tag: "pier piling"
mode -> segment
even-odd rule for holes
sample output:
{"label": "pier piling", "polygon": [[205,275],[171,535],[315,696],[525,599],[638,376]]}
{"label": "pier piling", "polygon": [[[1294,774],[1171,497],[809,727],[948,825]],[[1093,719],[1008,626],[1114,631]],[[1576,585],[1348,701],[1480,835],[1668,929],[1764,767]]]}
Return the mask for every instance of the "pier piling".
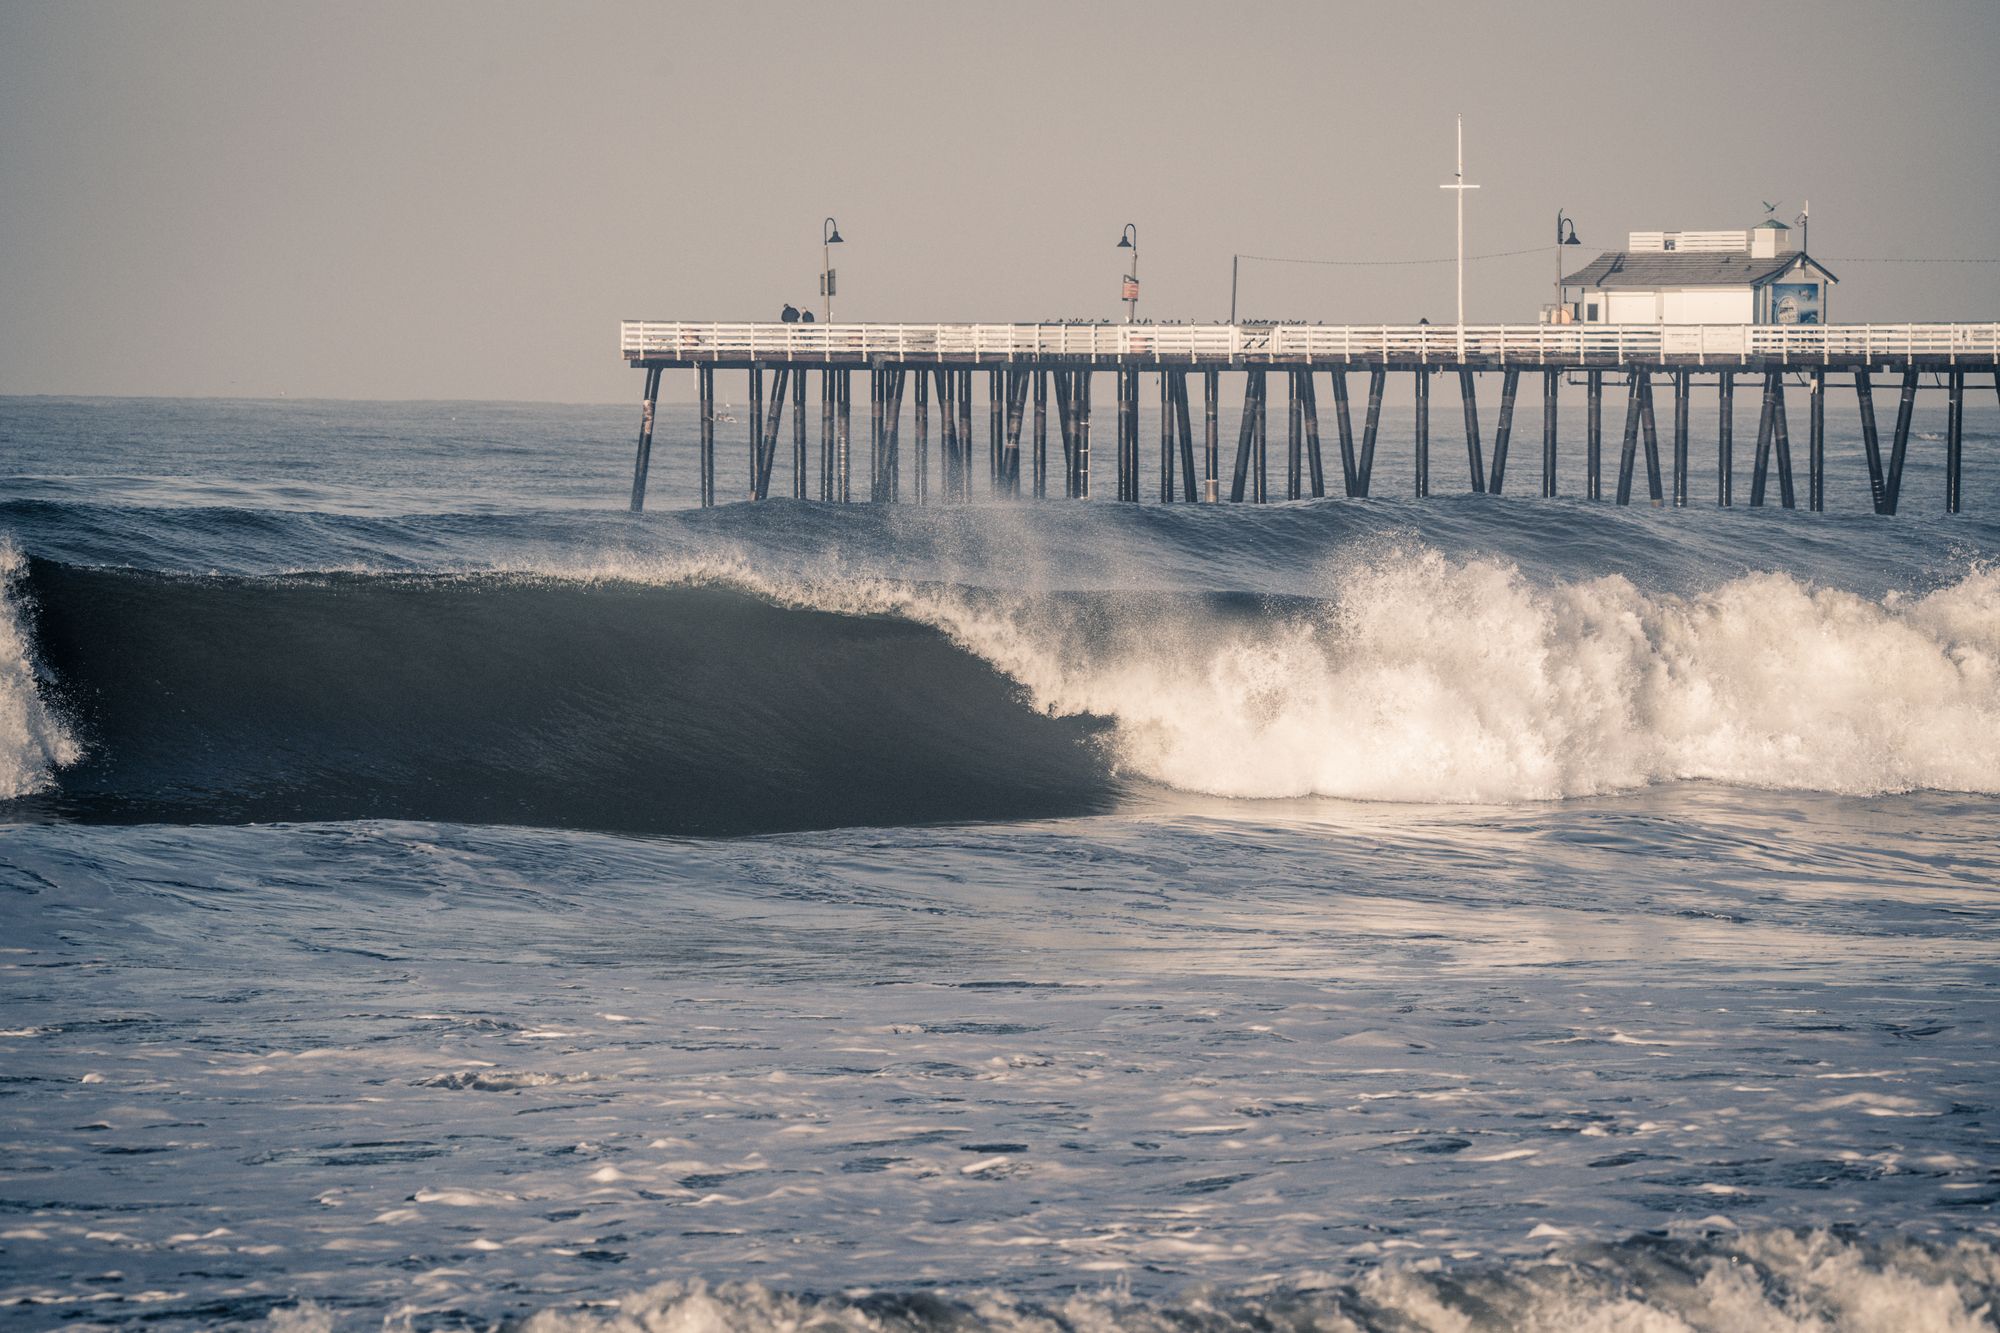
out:
{"label": "pier piling", "polygon": [[1948,514],[1960,513],[1961,495],[1961,456],[1963,421],[1964,371],[1954,369],[1948,373],[1948,403],[1946,445],[1946,476],[1945,509]]}
{"label": "pier piling", "polygon": [[1219,370],[1209,369],[1204,372],[1204,499],[1211,504],[1219,502]]}
{"label": "pier piling", "polygon": [[1428,368],[1419,368],[1415,373],[1414,476],[1414,491],[1417,498],[1427,498],[1429,494],[1429,437],[1430,373]]}
{"label": "pier piling", "polygon": [[1462,368],[1458,372],[1461,390],[1471,491],[1476,494],[1486,492],[1486,478],[1479,429],[1476,392],[1473,375],[1470,370]]}
{"label": "pier piling", "polygon": [[1509,450],[1519,377],[1519,368],[1509,367],[1503,371],[1501,403],[1495,429],[1487,486],[1488,492],[1496,495],[1502,492]]}
{"label": "pier piling", "polygon": [[1586,376],[1587,411],[1586,416],[1586,495],[1592,502],[1601,500],[1602,459],[1602,429],[1603,383],[1601,370],[1587,370]]}
{"label": "pier piling", "polygon": [[1691,374],[1683,367],[1673,373],[1674,404],[1673,437],[1673,505],[1678,508],[1685,508],[1688,504]]}
{"label": "pier piling", "polygon": [[1550,369],[1543,372],[1543,427],[1542,498],[1554,498],[1557,494],[1558,405],[1561,371]]}
{"label": "pier piling", "polygon": [[662,370],[657,367],[649,367],[645,378],[642,408],[642,418],[635,460],[629,510],[635,513],[643,511],[650,461],[650,456]]}
{"label": "pier piling", "polygon": [[1718,388],[1717,467],[1717,507],[1733,507],[1733,470],[1734,374],[1725,370],[1721,375]]}

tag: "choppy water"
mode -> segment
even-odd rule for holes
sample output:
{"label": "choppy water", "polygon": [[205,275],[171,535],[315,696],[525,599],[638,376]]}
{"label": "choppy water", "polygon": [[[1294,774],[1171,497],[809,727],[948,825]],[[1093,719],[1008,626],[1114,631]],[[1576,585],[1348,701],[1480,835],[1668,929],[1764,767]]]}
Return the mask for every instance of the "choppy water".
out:
{"label": "choppy water", "polygon": [[[1965,1329],[1992,1327],[2000,1283],[2000,1004],[2000,476],[1991,409],[1969,412],[1965,516],[1936,514],[1937,444],[1918,440],[1896,521],[1863,514],[1858,443],[1835,428],[1827,516],[1465,496],[1215,510],[1050,503],[951,510],[781,503],[691,511],[685,413],[666,413],[649,515],[621,513],[632,411],[504,406],[13,400],[0,406],[0,1144],[0,1322],[460,1327],[531,1318],[539,1327]],[[1376,489],[1398,489],[1392,422]]]}

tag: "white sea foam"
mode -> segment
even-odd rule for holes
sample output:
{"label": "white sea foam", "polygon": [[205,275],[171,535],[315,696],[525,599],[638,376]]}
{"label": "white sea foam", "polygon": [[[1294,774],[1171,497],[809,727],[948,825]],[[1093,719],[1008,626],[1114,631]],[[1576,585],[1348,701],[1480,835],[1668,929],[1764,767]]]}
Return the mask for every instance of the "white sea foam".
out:
{"label": "white sea foam", "polygon": [[1976,1333],[1990,1328],[1990,1293],[1999,1274],[1994,1250],[1968,1242],[1932,1251],[1914,1245],[1864,1246],[1818,1233],[1777,1232],[1732,1237],[1690,1252],[1687,1275],[1654,1266],[1644,1248],[1615,1247],[1590,1255],[1458,1273],[1428,1265],[1384,1265],[1353,1283],[1280,1284],[1236,1294],[1201,1289],[1161,1303],[1113,1292],[1081,1294],[1044,1306],[998,1292],[972,1291],[908,1298],[799,1297],[751,1283],[668,1282],[622,1298],[612,1310],[541,1312],[525,1322],[526,1333],[730,1333],[764,1329],[886,1330],[891,1329],[1174,1330],[1276,1327],[1356,1333],[1377,1329],[1535,1333],[1732,1333],[1752,1329],[1800,1333]]}
{"label": "white sea foam", "polygon": [[0,538],[0,800],[13,799],[42,789],[50,783],[54,769],[78,760],[82,750],[62,719],[47,706],[40,692],[23,617],[19,585],[25,573],[26,560],[12,542]]}
{"label": "white sea foam", "polygon": [[1424,802],[1551,800],[1686,779],[1855,794],[1920,789],[2000,792],[2000,570],[1979,567],[1931,593],[1871,599],[1771,571],[1687,595],[1648,591],[1619,576],[1542,587],[1503,561],[1457,561],[1422,547],[1379,551],[1328,568],[1314,608],[1285,615],[1230,615],[1184,603],[1122,612],[1110,599],[1047,599],[840,576],[784,581],[752,573],[745,562],[724,559],[674,571],[671,582],[726,581],[786,603],[832,611],[901,615],[936,627],[1022,685],[1033,705],[1053,715],[1097,714],[1115,721],[1117,756],[1129,772],[1185,790],[1231,797],[1327,796]]}

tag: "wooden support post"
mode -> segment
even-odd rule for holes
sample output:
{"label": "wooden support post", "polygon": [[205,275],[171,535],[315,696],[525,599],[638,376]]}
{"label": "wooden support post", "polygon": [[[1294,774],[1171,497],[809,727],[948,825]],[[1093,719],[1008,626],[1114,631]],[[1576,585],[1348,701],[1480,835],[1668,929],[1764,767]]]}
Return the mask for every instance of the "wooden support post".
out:
{"label": "wooden support post", "polygon": [[1750,502],[1751,507],[1763,507],[1767,486],[1771,447],[1774,434],[1774,418],[1778,377],[1778,373],[1766,370],[1764,381],[1764,388],[1753,471]]}
{"label": "wooden support post", "polygon": [[1811,512],[1824,512],[1825,447],[1825,426],[1824,413],[1825,391],[1825,375],[1823,369],[1812,372],[1809,394],[1809,467],[1808,507]]}
{"label": "wooden support post", "polygon": [[900,501],[901,466],[900,461],[900,425],[907,370],[899,366],[887,372],[889,379],[886,408],[888,416],[888,435],[886,453],[887,499],[892,502]]}
{"label": "wooden support post", "polygon": [[1688,494],[1691,374],[1686,368],[1673,371],[1674,402],[1673,443],[1673,502],[1676,507],[1687,507]]}
{"label": "wooden support post", "polygon": [[1253,446],[1253,503],[1260,504],[1268,503],[1268,380],[1266,371],[1258,370],[1256,374],[1257,378],[1256,410],[1254,419],[1255,431]]}
{"label": "wooden support post", "polygon": [[1286,469],[1286,500],[1295,501],[1302,497],[1303,451],[1303,394],[1300,384],[1301,372],[1294,368],[1288,374],[1288,423]]}
{"label": "wooden support post", "polygon": [[1886,492],[1886,514],[1893,515],[1898,511],[1901,479],[1919,380],[1919,372],[1913,364],[1905,369],[1892,443],[1892,449],[1885,486]]}
{"label": "wooden support post", "polygon": [[1649,498],[1653,507],[1662,507],[1664,502],[1661,463],[1652,391],[1650,370],[1641,370],[1639,383],[1642,432],[1649,487]]}
{"label": "wooden support post", "polygon": [[1219,370],[1206,368],[1204,375],[1204,498],[1207,503],[1219,503]]}
{"label": "wooden support post", "polygon": [[1311,497],[1316,499],[1325,497],[1325,481],[1317,407],[1316,390],[1310,370],[1301,370],[1299,374],[1299,384],[1302,394],[1307,471]]}
{"label": "wooden support post", "polygon": [[748,369],[749,385],[749,484],[748,497],[753,500],[758,499],[758,480],[760,468],[760,454],[764,423],[763,373],[761,367],[753,365]]}
{"label": "wooden support post", "polygon": [[1230,502],[1239,504],[1245,500],[1255,434],[1254,415],[1259,371],[1253,370],[1246,371],[1244,395],[1238,445],[1234,463]]}
{"label": "wooden support post", "polygon": [[1021,491],[1020,442],[1025,416],[1030,372],[1010,369],[1006,374],[1006,410],[1001,472],[1003,493],[1008,497],[1018,499]]}
{"label": "wooden support post", "polygon": [[1483,494],[1486,490],[1486,475],[1478,422],[1476,389],[1473,372],[1462,367],[1458,371],[1465,425],[1471,492]]}
{"label": "wooden support post", "polygon": [[930,377],[921,366],[915,372],[914,421],[915,467],[913,478],[913,498],[921,506],[929,502],[929,389]]}
{"label": "wooden support post", "polygon": [[796,370],[792,380],[792,495],[795,500],[807,499],[808,449],[808,435],[806,411],[806,392],[807,370],[801,367]]}
{"label": "wooden support post", "polygon": [[850,503],[852,498],[851,475],[851,370],[841,369],[838,373],[836,389],[836,448],[837,500],[842,503]]}
{"label": "wooden support post", "polygon": [[1496,495],[1502,493],[1507,462],[1520,372],[1517,368],[1508,367],[1503,370],[1502,395],[1493,443],[1487,487],[1488,492]]}
{"label": "wooden support post", "polygon": [[1562,372],[1558,370],[1544,370],[1543,411],[1542,498],[1555,498],[1558,492],[1557,481],[1558,451],[1558,415],[1559,393]]}
{"label": "wooden support post", "polygon": [[869,457],[869,502],[880,503],[886,498],[884,494],[885,457],[886,451],[884,407],[885,386],[885,371],[872,365],[869,370],[869,404],[870,426]]}
{"label": "wooden support post", "polygon": [[1870,484],[1872,511],[1879,515],[1885,513],[1885,486],[1876,415],[1872,395],[1872,377],[1870,368],[1865,366],[1855,370],[1854,378],[1864,449]]}
{"label": "wooden support post", "polygon": [[940,473],[940,500],[947,505],[957,500],[956,418],[955,397],[956,372],[937,366],[933,370],[939,419],[938,430]]}
{"label": "wooden support post", "polygon": [[1788,425],[1782,371],[1775,376],[1776,392],[1773,426],[1773,438],[1780,488],[1782,508],[1795,509],[1792,460],[1789,444]]}
{"label": "wooden support post", "polygon": [[1048,428],[1048,371],[1038,368],[1032,371],[1034,404],[1032,444],[1032,496],[1036,499],[1046,498]]}
{"label": "wooden support post", "polygon": [[1361,495],[1352,425],[1346,368],[1342,367],[1331,372],[1337,432],[1343,475],[1343,493],[1351,499]]}
{"label": "wooden support post", "polygon": [[1060,440],[1064,464],[1063,489],[1064,498],[1070,499],[1075,497],[1074,433],[1072,423],[1071,388],[1072,372],[1065,370],[1053,371],[1053,387]]}
{"label": "wooden support post", "polygon": [[1961,509],[1961,467],[1964,397],[1964,371],[1955,367],[1948,373],[1948,407],[1946,441],[1946,476],[1945,509],[1948,514],[1958,514]]}
{"label": "wooden support post", "polygon": [[714,380],[714,368],[711,363],[697,366],[699,451],[700,503],[702,507],[714,507],[716,490],[714,429],[715,423]]}
{"label": "wooden support post", "polygon": [[959,449],[959,500],[970,503],[972,496],[973,455],[974,449],[973,410],[973,389],[974,371],[967,368],[958,372],[959,379],[955,399],[958,416],[957,442]]}
{"label": "wooden support post", "polygon": [[651,449],[662,368],[656,365],[645,368],[642,404],[642,417],[636,453],[629,507],[632,513],[643,512],[649,470]]}
{"label": "wooden support post", "polygon": [[1087,501],[1090,497],[1090,440],[1093,373],[1088,367],[1078,372],[1075,391],[1076,433],[1077,498]]}
{"label": "wooden support post", "polygon": [[1415,494],[1417,498],[1426,498],[1429,493],[1429,410],[1430,392],[1428,368],[1418,368],[1415,373],[1415,423],[1414,446]]}
{"label": "wooden support post", "polygon": [[1372,469],[1386,382],[1387,368],[1377,367],[1370,370],[1368,403],[1366,409],[1362,444],[1357,469],[1358,497],[1365,498],[1369,496],[1372,484]]}
{"label": "wooden support post", "polygon": [[1180,484],[1189,504],[1194,504],[1194,421],[1188,406],[1188,371],[1174,369],[1174,417],[1180,428]]}
{"label": "wooden support post", "polygon": [[1590,369],[1586,374],[1587,405],[1586,424],[1586,496],[1591,501],[1601,501],[1602,459],[1602,437],[1603,371]]}
{"label": "wooden support post", "polygon": [[830,503],[835,497],[835,434],[835,422],[838,372],[830,367],[823,367],[821,371],[821,417],[819,487],[819,500]]}
{"label": "wooden support post", "polygon": [[986,461],[988,494],[1002,494],[1007,487],[1000,455],[1006,450],[1006,370],[987,370],[986,375]]}
{"label": "wooden support post", "polygon": [[1725,370],[1720,374],[1719,389],[1717,500],[1719,507],[1733,507],[1733,471],[1734,371]]}
{"label": "wooden support post", "polygon": [[1621,506],[1629,505],[1637,451],[1642,394],[1638,370],[1628,374],[1627,412],[1621,446],[1619,471],[1614,502]]}
{"label": "wooden support post", "polygon": [[1133,391],[1133,372],[1120,368],[1115,373],[1117,400],[1116,493],[1117,501],[1124,502],[1136,498],[1136,483],[1130,458],[1130,446],[1136,431],[1136,395]]}
{"label": "wooden support post", "polygon": [[769,409],[762,434],[754,452],[753,500],[761,501],[768,498],[771,478],[774,469],[777,441],[780,432],[790,371],[782,366],[773,372]]}

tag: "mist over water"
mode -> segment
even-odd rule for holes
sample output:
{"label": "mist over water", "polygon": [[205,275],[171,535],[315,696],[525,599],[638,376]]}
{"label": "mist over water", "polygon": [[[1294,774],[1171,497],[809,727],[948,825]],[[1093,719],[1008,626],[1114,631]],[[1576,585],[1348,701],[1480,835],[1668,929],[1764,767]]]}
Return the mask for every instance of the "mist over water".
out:
{"label": "mist over water", "polygon": [[[654,513],[621,513],[629,413],[477,405],[175,404],[0,402],[0,801],[0,1139],[0,1307],[25,1318],[294,1326],[760,1327],[1986,1328],[2000,1287],[1992,1152],[2000,770],[2000,485],[1990,411],[1968,414],[1966,516],[1922,513],[1930,461],[1913,455],[1903,516],[1649,509],[1511,496],[1399,500],[1390,435],[1374,500],[1234,508],[1029,504],[954,509],[778,503],[689,510],[686,433],[670,412],[656,449]],[[1829,498],[1848,496],[1859,447],[1835,425]]]}

